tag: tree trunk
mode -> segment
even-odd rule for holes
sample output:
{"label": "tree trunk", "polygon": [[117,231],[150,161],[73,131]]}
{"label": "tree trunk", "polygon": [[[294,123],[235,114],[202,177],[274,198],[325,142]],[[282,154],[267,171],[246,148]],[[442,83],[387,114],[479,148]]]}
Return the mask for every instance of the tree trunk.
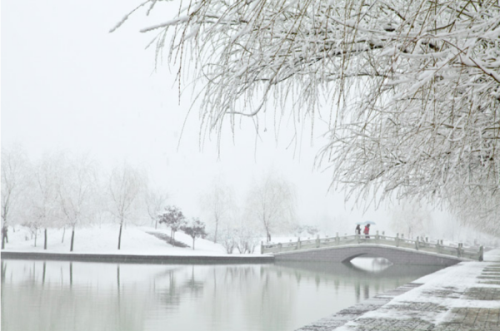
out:
{"label": "tree trunk", "polygon": [[217,243],[218,225],[218,221],[217,220],[216,225],[214,237],[214,243]]}
{"label": "tree trunk", "polygon": [[75,233],[75,229],[73,226],[72,230],[71,239],[70,248],[70,252],[72,252],[74,247],[74,239]]}
{"label": "tree trunk", "polygon": [[46,262],[44,262],[43,265],[42,280],[42,284],[45,284],[46,268]]}
{"label": "tree trunk", "polygon": [[193,237],[193,246],[192,248],[194,251],[195,247],[195,237]]}
{"label": "tree trunk", "polygon": [[36,247],[37,238],[37,234],[35,232],[34,237],[34,247]]}
{"label": "tree trunk", "polygon": [[64,226],[63,228],[63,232],[62,239],[61,243],[64,243],[65,233],[66,228]]}
{"label": "tree trunk", "polygon": [[123,220],[120,224],[119,234],[118,241],[118,250],[120,250],[121,244],[121,238],[122,232]]}
{"label": "tree trunk", "polygon": [[7,239],[7,230],[8,232],[7,227],[5,223],[2,228],[2,240],[1,249],[4,249],[5,247],[5,243]]}
{"label": "tree trunk", "polygon": [[47,240],[48,242],[47,233],[47,228],[45,228],[44,231],[44,250],[48,249],[47,248]]}

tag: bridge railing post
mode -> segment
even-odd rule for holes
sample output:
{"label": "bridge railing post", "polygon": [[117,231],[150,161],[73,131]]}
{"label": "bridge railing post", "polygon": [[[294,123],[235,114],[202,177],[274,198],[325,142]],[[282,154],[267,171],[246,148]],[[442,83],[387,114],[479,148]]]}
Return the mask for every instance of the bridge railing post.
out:
{"label": "bridge railing post", "polygon": [[416,237],[415,245],[415,249],[418,250],[419,250],[419,236]]}
{"label": "bridge railing post", "polygon": [[336,232],[336,236],[335,241],[336,241],[336,245],[339,245],[340,244],[340,240],[338,232]]}
{"label": "bridge railing post", "polygon": [[379,232],[377,229],[375,239],[378,244],[379,241],[380,235],[379,237]]}
{"label": "bridge railing post", "polygon": [[398,232],[395,239],[396,245],[396,247],[399,247],[399,234]]}
{"label": "bridge railing post", "polygon": [[479,251],[479,255],[478,259],[479,261],[483,261],[483,253],[484,251],[483,246],[480,246]]}
{"label": "bridge railing post", "polygon": [[300,237],[298,237],[297,242],[296,249],[300,249],[301,248],[301,244]]}
{"label": "bridge railing post", "polygon": [[318,233],[316,240],[316,247],[319,248],[320,246],[320,236]]}

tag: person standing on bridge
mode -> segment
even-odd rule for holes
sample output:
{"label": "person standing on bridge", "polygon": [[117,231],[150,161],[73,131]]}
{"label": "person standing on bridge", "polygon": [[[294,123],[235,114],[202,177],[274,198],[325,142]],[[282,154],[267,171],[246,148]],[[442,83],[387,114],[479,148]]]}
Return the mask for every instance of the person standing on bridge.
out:
{"label": "person standing on bridge", "polygon": [[366,224],[364,229],[364,233],[367,239],[370,238],[369,235],[370,224]]}
{"label": "person standing on bridge", "polygon": [[360,235],[361,233],[361,228],[359,224],[356,226],[355,233],[356,235]]}

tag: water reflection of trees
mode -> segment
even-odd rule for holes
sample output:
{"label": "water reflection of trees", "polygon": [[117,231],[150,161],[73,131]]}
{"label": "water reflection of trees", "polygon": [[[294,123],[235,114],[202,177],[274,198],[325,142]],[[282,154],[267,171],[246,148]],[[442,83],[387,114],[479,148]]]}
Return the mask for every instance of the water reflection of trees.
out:
{"label": "water reflection of trees", "polygon": [[[394,288],[438,268],[422,268],[417,272],[410,267],[398,268],[390,267],[380,273],[372,274],[350,265],[338,264],[297,263],[258,265],[171,265],[141,266],[110,264],[34,262],[24,261],[18,265],[8,260],[2,262],[2,313],[8,330],[12,324],[21,323],[14,329],[31,330],[66,330],[65,325],[82,325],[81,330],[95,329],[116,330],[143,330],[152,319],[168,319],[170,327],[176,321],[185,329],[196,328],[196,324],[218,326],[222,329],[234,329],[241,325],[252,325],[253,329],[268,330],[289,330],[298,326],[291,324],[304,311],[304,304],[317,311],[317,296],[322,294],[327,314],[336,312],[335,301],[347,301],[342,295],[348,295],[352,304],[382,291]],[[40,328],[23,319],[23,307],[38,305],[33,314],[33,320],[38,321]],[[99,270],[100,277],[90,277],[92,268]],[[140,276],[140,270],[146,273],[138,280],[132,277],[134,273]],[[187,316],[197,316],[193,320]],[[342,288],[351,288],[347,292]]]}

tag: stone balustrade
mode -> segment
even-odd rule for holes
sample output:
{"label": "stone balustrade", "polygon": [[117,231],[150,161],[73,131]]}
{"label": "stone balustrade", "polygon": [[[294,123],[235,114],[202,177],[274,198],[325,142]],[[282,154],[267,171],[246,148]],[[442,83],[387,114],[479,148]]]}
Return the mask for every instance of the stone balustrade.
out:
{"label": "stone balustrade", "polygon": [[337,232],[336,237],[327,237],[321,238],[318,236],[312,239],[311,238],[305,239],[297,238],[297,240],[283,243],[275,243],[267,244],[261,243],[261,253],[266,254],[270,253],[277,254],[301,250],[309,250],[338,247],[353,245],[360,245],[367,244],[385,246],[397,247],[438,254],[452,256],[457,258],[483,261],[483,247],[476,248],[466,247],[460,242],[457,247],[444,245],[442,240],[430,241],[426,238],[422,238],[418,237],[414,240],[408,239],[403,236],[398,234],[396,237],[386,236],[383,231],[381,235],[377,232],[368,236],[364,235],[351,235],[339,236]]}

